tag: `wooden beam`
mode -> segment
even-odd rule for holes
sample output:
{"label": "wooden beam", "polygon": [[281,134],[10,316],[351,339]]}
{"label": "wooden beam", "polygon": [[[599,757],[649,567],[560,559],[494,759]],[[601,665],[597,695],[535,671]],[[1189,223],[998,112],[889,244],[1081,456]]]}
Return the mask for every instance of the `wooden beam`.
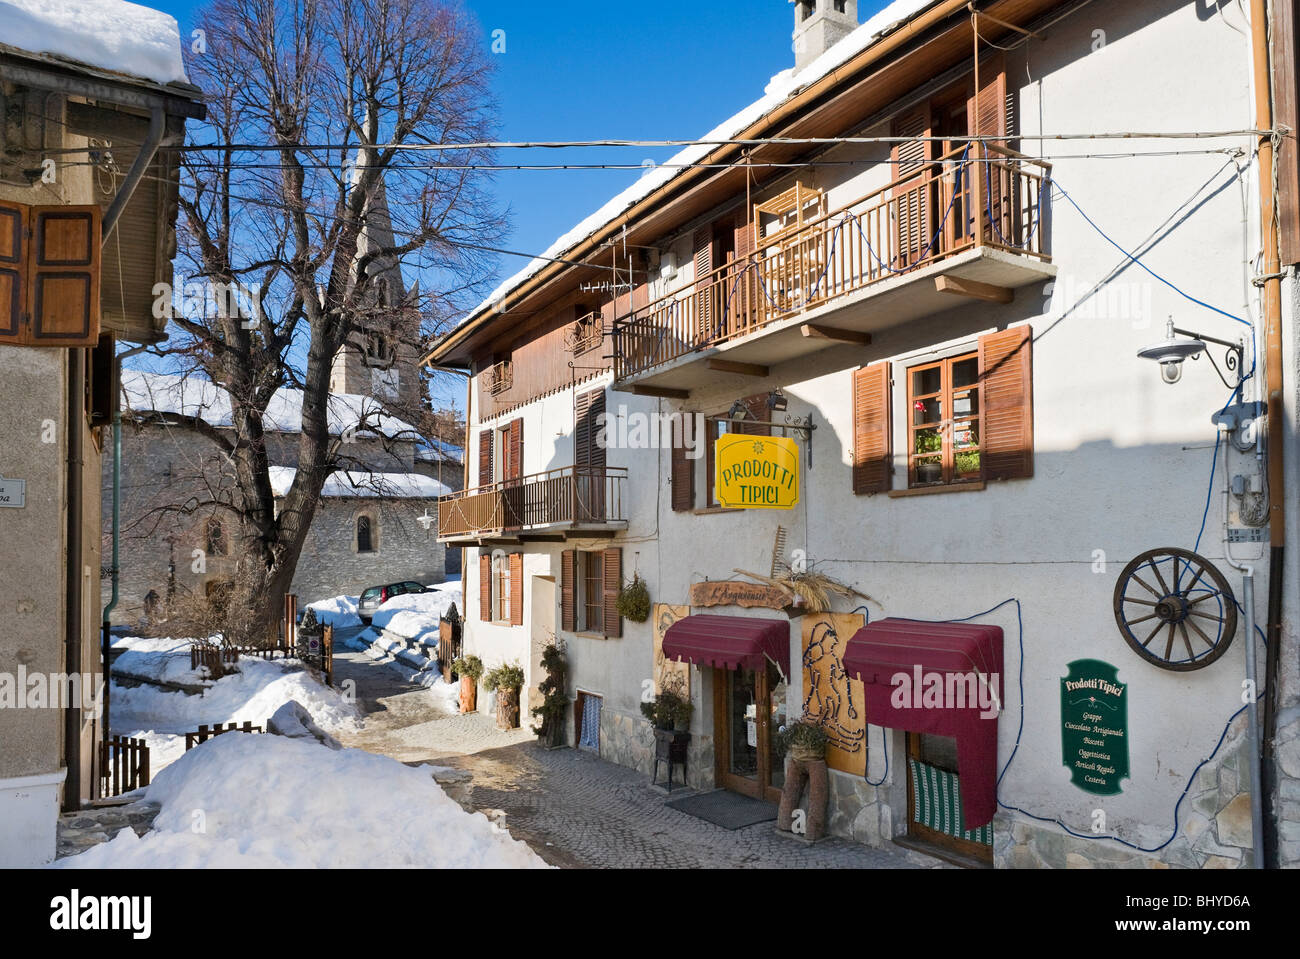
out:
{"label": "wooden beam", "polygon": [[682,389],[641,385],[632,385],[629,390],[632,394],[645,396],[674,399],[689,399],[690,391]]}
{"label": "wooden beam", "polygon": [[820,338],[845,343],[860,345],[869,345],[872,340],[871,335],[864,332],[841,329],[817,324],[803,324],[800,328],[802,336],[806,338]]}
{"label": "wooden beam", "polygon": [[936,289],[940,292],[946,292],[1004,304],[1012,302],[1014,295],[1013,289],[949,275],[940,275],[935,278]]}
{"label": "wooden beam", "polygon": [[769,370],[767,366],[715,358],[708,358],[706,362],[706,367],[711,370],[720,372],[733,373],[747,376],[764,377],[769,376]]}

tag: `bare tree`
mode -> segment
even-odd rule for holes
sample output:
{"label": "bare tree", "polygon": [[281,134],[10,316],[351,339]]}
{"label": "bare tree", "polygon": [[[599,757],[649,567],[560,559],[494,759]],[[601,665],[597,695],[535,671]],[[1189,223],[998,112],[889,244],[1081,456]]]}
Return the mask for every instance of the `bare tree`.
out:
{"label": "bare tree", "polygon": [[[399,150],[398,145],[478,143],[488,139],[493,117],[488,60],[476,25],[460,8],[426,0],[217,0],[198,16],[207,49],[190,54],[189,74],[208,99],[209,119],[193,138],[218,149],[185,151],[178,272],[205,281],[211,288],[253,290],[260,312],[250,320],[233,298],[217,297],[202,309],[179,309],[173,316],[173,335],[163,351],[180,370],[202,374],[229,394],[228,421],[217,427],[195,414],[185,422],[216,444],[232,482],[211,485],[221,491],[205,503],[188,502],[187,511],[210,507],[236,514],[240,560],[228,602],[227,640],[258,643],[273,629],[327,477],[348,460],[343,437],[330,430],[328,409],[331,363],[341,345],[385,314],[408,349],[417,350],[452,317],[487,274],[480,249],[500,232],[501,224],[484,192],[484,174],[469,168],[488,158],[477,148],[422,152]],[[303,391],[294,481],[277,499],[268,469],[268,404],[284,386]],[[394,304],[381,288],[385,267],[394,262],[433,279],[419,299]],[[376,200],[386,193],[392,229],[374,232]]]}

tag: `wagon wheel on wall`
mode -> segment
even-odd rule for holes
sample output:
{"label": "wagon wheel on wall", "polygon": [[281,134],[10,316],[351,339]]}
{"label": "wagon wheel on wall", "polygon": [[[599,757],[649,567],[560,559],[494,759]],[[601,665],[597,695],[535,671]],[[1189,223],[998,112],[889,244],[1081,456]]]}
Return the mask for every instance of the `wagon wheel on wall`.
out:
{"label": "wagon wheel on wall", "polygon": [[1122,635],[1140,657],[1160,668],[1187,672],[1208,666],[1224,654],[1234,638],[1237,624],[1237,607],[1234,594],[1221,572],[1204,558],[1188,550],[1168,547],[1150,550],[1132,559],[1121,573],[1114,591],[1114,613]]}

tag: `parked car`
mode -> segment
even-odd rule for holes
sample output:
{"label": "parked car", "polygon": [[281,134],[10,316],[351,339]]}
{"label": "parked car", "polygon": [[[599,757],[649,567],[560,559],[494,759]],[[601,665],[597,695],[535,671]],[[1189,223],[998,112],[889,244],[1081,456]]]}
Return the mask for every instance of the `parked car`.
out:
{"label": "parked car", "polygon": [[373,614],[380,606],[388,600],[398,595],[428,592],[427,588],[418,582],[410,581],[405,581],[381,586],[372,586],[365,589],[361,592],[358,604],[358,616],[364,624],[370,625]]}

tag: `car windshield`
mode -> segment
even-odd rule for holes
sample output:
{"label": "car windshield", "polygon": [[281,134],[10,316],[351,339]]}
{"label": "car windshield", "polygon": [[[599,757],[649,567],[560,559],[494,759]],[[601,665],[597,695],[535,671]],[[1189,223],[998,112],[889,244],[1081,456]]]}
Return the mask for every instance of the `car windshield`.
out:
{"label": "car windshield", "polygon": [[380,593],[380,589],[377,587],[373,587],[365,590],[362,594],[360,602],[365,603],[377,599]]}

